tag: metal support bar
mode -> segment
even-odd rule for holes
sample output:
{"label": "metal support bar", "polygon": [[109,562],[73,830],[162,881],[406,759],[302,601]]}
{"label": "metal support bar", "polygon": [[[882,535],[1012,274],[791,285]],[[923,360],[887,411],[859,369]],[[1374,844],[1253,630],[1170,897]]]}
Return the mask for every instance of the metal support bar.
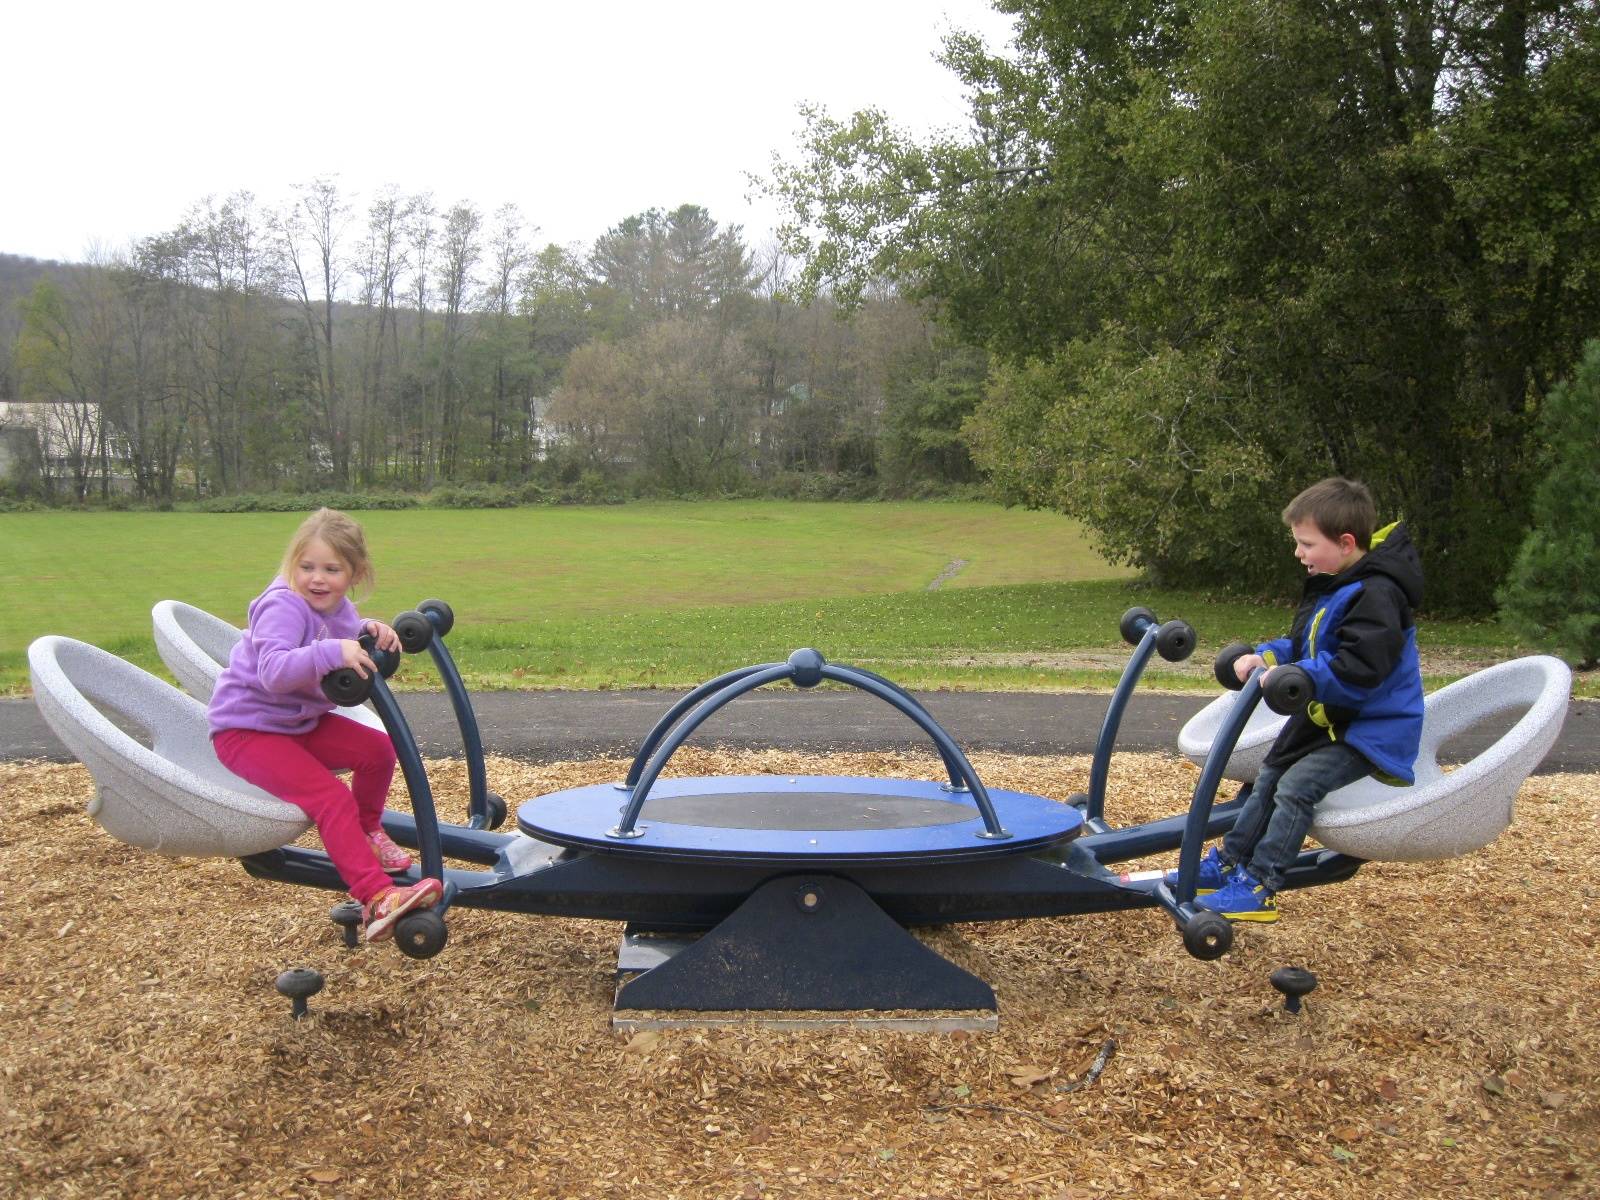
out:
{"label": "metal support bar", "polygon": [[463,749],[469,784],[468,824],[470,828],[483,829],[489,825],[488,792],[483,748],[478,723],[459,671],[437,628],[427,646],[445,687],[463,742]]}
{"label": "metal support bar", "polygon": [[1123,672],[1109,704],[1095,747],[1091,767],[1085,814],[1090,822],[1103,823],[1109,764],[1121,719],[1138,680],[1155,649],[1158,627],[1153,621],[1148,623]]}
{"label": "metal support bar", "polygon": [[1261,670],[1257,669],[1245,683],[1213,741],[1195,787],[1183,834],[1174,898],[1181,904],[1192,904],[1197,883],[1201,852],[1217,788],[1240,736],[1261,694]]}
{"label": "metal support bar", "polygon": [[[391,737],[411,800],[416,822],[422,876],[444,880],[444,870],[439,825],[429,782],[415,738],[385,680],[376,673],[372,678],[370,699]],[[448,894],[439,907],[443,909],[450,898]]]}

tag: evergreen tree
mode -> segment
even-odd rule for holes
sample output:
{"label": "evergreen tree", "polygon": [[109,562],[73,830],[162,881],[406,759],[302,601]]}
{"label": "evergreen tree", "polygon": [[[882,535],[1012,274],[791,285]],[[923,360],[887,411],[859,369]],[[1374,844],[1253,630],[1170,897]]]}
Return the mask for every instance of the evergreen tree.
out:
{"label": "evergreen tree", "polygon": [[1600,474],[1595,465],[1600,462],[1600,339],[1590,340],[1573,377],[1552,389],[1540,414],[1539,431],[1543,449],[1543,472],[1533,500],[1533,527],[1523,542],[1514,566],[1498,596],[1504,621],[1517,633],[1578,663],[1584,669],[1593,669],[1600,658]]}

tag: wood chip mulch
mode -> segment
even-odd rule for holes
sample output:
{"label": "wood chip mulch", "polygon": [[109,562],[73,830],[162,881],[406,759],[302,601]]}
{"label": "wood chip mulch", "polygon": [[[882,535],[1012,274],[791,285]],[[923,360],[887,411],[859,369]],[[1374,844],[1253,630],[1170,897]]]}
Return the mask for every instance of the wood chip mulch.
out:
{"label": "wood chip mulch", "polygon": [[[93,786],[82,767],[0,762],[0,1194],[9,1197],[723,1197],[1041,1197],[1590,1197],[1600,1194],[1600,921],[1600,775],[1539,776],[1522,789],[1513,828],[1489,849],[1448,863],[1368,865],[1349,883],[1285,896],[1278,925],[1240,929],[1234,952],[1215,964],[1192,960],[1157,910],[938,929],[929,940],[995,986],[1001,1008],[998,1033],[913,1033],[866,1029],[783,1031],[752,1026],[619,1034],[608,1025],[619,925],[462,910],[450,914],[451,943],[437,959],[414,963],[388,945],[345,950],[326,914],[337,895],[254,881],[230,861],[164,859],[113,842],[83,812]],[[937,761],[897,755],[740,755],[685,749],[673,763],[687,773],[781,772],[937,776]],[[1182,810],[1194,770],[1171,757],[1126,755],[1112,765],[1110,818],[1124,824]],[[974,756],[987,783],[1062,798],[1087,786],[1088,759]],[[622,775],[616,761],[533,766],[496,758],[489,783],[510,800]],[[1321,981],[1299,1018],[1285,1014],[1266,976],[1287,963],[1312,968]],[[272,983],[289,966],[315,967],[328,982],[298,1023]],[[450,761],[429,764],[443,813],[465,811],[465,771]]]}

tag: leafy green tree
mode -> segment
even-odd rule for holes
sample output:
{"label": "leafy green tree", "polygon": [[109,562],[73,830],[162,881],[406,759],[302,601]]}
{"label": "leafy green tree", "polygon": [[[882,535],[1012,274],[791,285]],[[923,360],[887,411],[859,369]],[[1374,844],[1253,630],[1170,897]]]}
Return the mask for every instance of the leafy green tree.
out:
{"label": "leafy green tree", "polygon": [[675,317],[694,317],[715,313],[726,323],[749,307],[754,270],[738,226],[723,227],[698,205],[683,205],[668,213],[655,208],[627,218],[596,240],[589,263],[594,280],[593,304],[604,326],[617,337],[636,333],[650,322]]}
{"label": "leafy green tree", "polygon": [[1513,569],[1499,595],[1503,620],[1517,633],[1591,670],[1600,662],[1600,469],[1600,340],[1590,340],[1572,378],[1554,387],[1541,408],[1538,433],[1541,446],[1540,481],[1533,498],[1533,527],[1521,544]]}
{"label": "leafy green tree", "polygon": [[970,36],[951,38],[945,59],[972,91],[972,136],[918,143],[869,110],[844,123],[813,111],[800,161],[775,164],[771,186],[791,207],[788,247],[803,260],[802,282],[849,299],[885,272],[938,303],[958,334],[987,347],[1001,367],[968,428],[975,456],[1010,499],[1058,507],[1085,520],[1110,554],[1172,584],[1289,585],[1294,562],[1274,553],[1280,504],[1308,481],[1333,472],[1367,479],[1388,514],[1406,516],[1423,546],[1434,606],[1485,611],[1526,524],[1532,476],[1529,434],[1538,401],[1600,318],[1600,227],[1587,217],[1600,202],[1600,44],[1594,2],[1380,0],[1354,7],[1313,0],[1009,0],[1019,35],[1010,55],[996,55]]}
{"label": "leafy green tree", "polygon": [[967,483],[976,480],[976,470],[963,429],[982,397],[988,358],[980,348],[948,344],[948,339],[935,339],[930,348],[932,360],[923,374],[906,368],[891,378],[886,394],[882,472],[891,487],[903,491],[922,481],[942,483]]}

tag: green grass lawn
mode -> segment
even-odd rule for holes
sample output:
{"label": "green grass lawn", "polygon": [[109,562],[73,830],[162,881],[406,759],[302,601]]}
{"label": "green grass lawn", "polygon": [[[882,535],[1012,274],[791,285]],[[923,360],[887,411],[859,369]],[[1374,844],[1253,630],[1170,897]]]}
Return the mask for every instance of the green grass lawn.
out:
{"label": "green grass lawn", "polygon": [[[796,646],[813,645],[834,660],[867,665],[913,688],[1051,689],[1108,686],[1127,655],[1115,633],[1119,614],[1132,603],[1193,623],[1202,647],[1190,664],[1156,671],[1167,686],[1211,687],[1208,659],[1224,642],[1281,632],[1287,609],[1148,589],[1099,558],[1073,523],[1058,515],[975,504],[826,504],[749,501],[463,511],[413,510],[360,513],[378,569],[378,586],[361,611],[386,618],[430,595],[449,601],[459,618],[449,644],[472,687],[686,687],[738,665],[780,659]],[[178,598],[242,624],[246,604],[267,582],[298,517],[284,514],[50,513],[0,514],[0,578],[5,579],[6,619],[0,625],[0,692],[26,691],[26,646],[35,636],[55,632],[91,641],[164,676],[150,633],[149,610],[158,599]],[[1508,657],[1519,651],[1495,624],[1426,623],[1424,642],[1469,659]],[[426,659],[411,659],[400,676],[408,687],[435,682]],[[937,591],[927,586],[958,560],[965,562]]]}

